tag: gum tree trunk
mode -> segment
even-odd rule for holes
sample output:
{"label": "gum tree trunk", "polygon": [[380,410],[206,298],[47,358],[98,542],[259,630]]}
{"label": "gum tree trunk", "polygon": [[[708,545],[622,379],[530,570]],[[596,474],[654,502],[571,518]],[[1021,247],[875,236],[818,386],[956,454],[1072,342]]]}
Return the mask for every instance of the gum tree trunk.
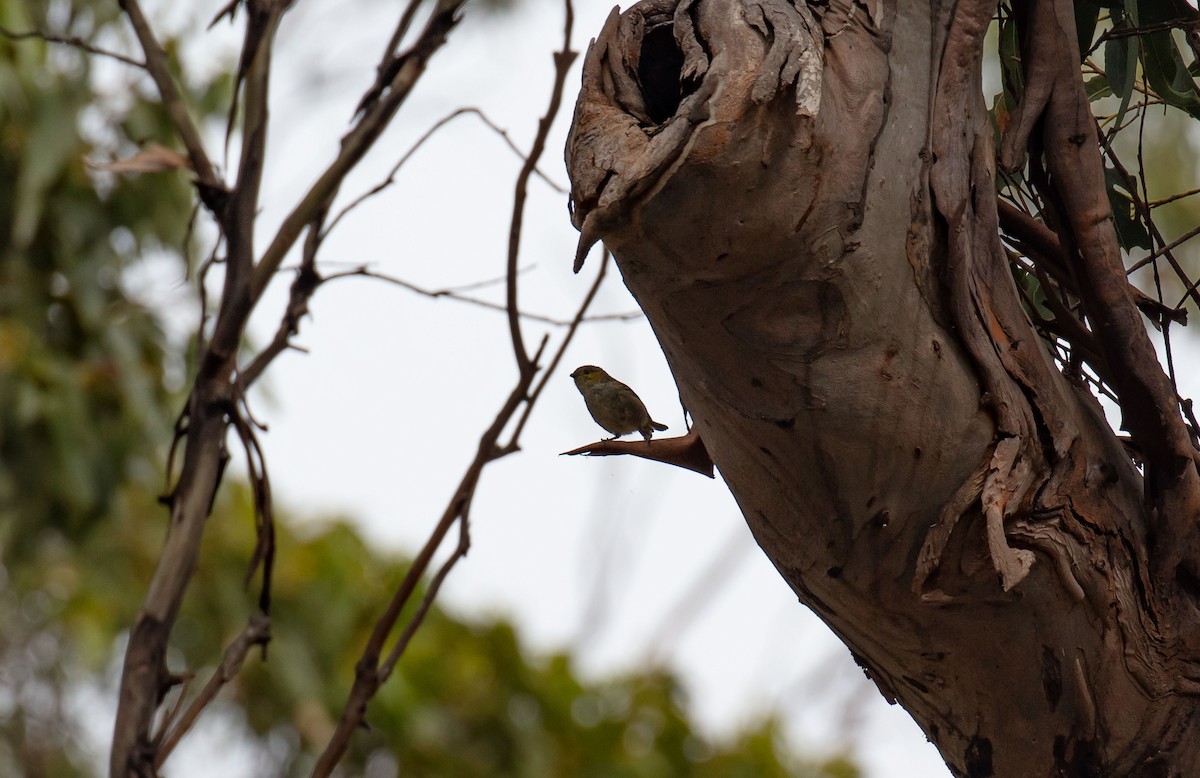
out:
{"label": "gum tree trunk", "polygon": [[1004,151],[1018,166],[1029,143],[1041,144],[1068,218],[1050,236],[1077,250],[1090,330],[1080,342],[1099,351],[1145,464],[1146,477],[1134,466],[1089,391],[1058,370],[1023,312],[999,235],[994,179],[997,156],[979,79],[984,33],[996,6],[986,0],[952,3],[753,0],[648,0],[611,16],[589,50],[567,154],[582,252],[600,238],[613,250],[627,285],[649,317],[696,426],[761,546],[794,591],[842,638],[885,697],[909,710],[957,776],[1200,776],[1195,540],[1199,488],[1190,443],[1127,288],[1104,196],[1095,130],[1080,83],[1072,6],[1060,0],[1023,5],[1027,101],[1018,110]]}

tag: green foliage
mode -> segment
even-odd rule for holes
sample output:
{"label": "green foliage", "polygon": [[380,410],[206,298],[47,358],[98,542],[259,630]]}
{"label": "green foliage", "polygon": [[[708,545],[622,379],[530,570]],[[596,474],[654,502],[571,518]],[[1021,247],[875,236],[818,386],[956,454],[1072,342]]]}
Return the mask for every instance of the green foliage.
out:
{"label": "green foliage", "polygon": [[[52,47],[40,40],[0,41],[0,251],[0,544],[6,556],[25,553],[45,532],[85,533],[109,507],[119,485],[132,476],[153,477],[169,429],[171,401],[163,385],[163,337],[155,316],[123,290],[121,277],[138,255],[182,244],[192,204],[188,183],[182,174],[130,177],[90,175],[84,160],[132,151],[128,139],[100,149],[84,135],[86,110],[113,124],[145,132],[144,138],[170,143],[164,111],[155,103],[136,98],[123,108],[97,103],[90,87],[90,59],[73,49]],[[116,13],[108,3],[74,4],[68,13],[51,13],[47,3],[0,2],[0,24],[14,30],[38,30],[89,38]]]}
{"label": "green foliage", "polygon": [[[1195,80],[1198,65],[1185,65],[1184,48],[1193,61],[1199,48],[1182,33],[1200,19],[1195,9],[1174,0],[1082,0],[1074,5],[1082,59],[1080,74],[1100,131],[1105,189],[1117,238],[1131,265],[1154,252],[1153,262],[1132,278],[1166,313],[1183,304],[1200,269],[1190,245],[1173,246],[1170,256],[1162,256],[1165,246],[1190,233],[1200,220],[1200,199],[1194,196],[1200,187],[1192,160],[1197,145],[1196,120],[1200,118],[1200,89]],[[993,100],[993,119],[998,141],[1024,95],[1026,66],[1017,31],[1018,4],[1003,2],[998,19],[998,49],[1002,88]],[[1018,266],[1026,260],[1019,258],[1012,268],[1030,312],[1057,354],[1069,353],[1069,339],[1044,304],[1048,298],[1060,298],[1059,312],[1076,307],[1075,293],[1059,279],[1050,279],[1052,289],[1041,289],[1043,281]],[[1054,202],[1043,202],[1048,183],[1044,158],[1030,159],[1023,170],[997,178],[1001,197],[1051,227],[1059,220]],[[1155,327],[1169,326],[1156,319]]]}
{"label": "green foliage", "polygon": [[[395,764],[405,776],[572,776],[589,777],[712,776],[854,778],[858,770],[842,757],[821,763],[799,759],[788,747],[776,719],[766,718],[726,743],[713,742],[696,731],[688,716],[684,691],[674,677],[659,669],[591,683],[579,679],[567,654],[530,661],[511,623],[496,619],[475,623],[455,618],[435,606],[396,669],[368,710],[369,730],[358,733],[343,766],[355,775],[370,763]],[[253,652],[241,674],[206,715],[244,723],[243,738],[268,752],[280,775],[305,775],[331,732],[353,678],[355,661],[374,622],[407,569],[407,561],[378,555],[348,524],[334,523],[294,531],[286,520],[278,528],[279,555],[267,662]],[[84,544],[42,544],[36,558],[10,568],[12,577],[0,591],[0,613],[9,625],[24,618],[34,638],[17,647],[27,654],[31,642],[51,661],[33,678],[56,680],[60,692],[85,676],[97,679],[112,655],[114,638],[131,620],[164,538],[161,511],[151,494],[133,488],[118,495],[119,511]],[[247,486],[232,484],[226,487],[210,522],[196,582],[182,614],[168,662],[175,672],[196,674],[188,695],[203,684],[254,608],[255,598],[240,585],[253,537],[252,496]],[[55,732],[41,750],[63,760],[58,775],[95,775],[64,717],[35,726]],[[0,774],[20,773],[4,760],[4,738],[0,738]],[[0,674],[14,666],[13,651],[0,653]],[[15,739],[0,712],[0,734]]]}
{"label": "green foliage", "polygon": [[[397,764],[402,775],[425,776],[733,776],[852,776],[858,774],[844,759],[822,764],[804,762],[788,751],[775,720],[766,719],[729,744],[711,743],[695,730],[688,718],[683,690],[670,674],[654,670],[592,684],[579,679],[564,653],[531,662],[511,625],[499,619],[473,623],[454,618],[434,606],[391,677],[368,709],[369,731],[358,733],[347,762],[353,772],[373,761]],[[349,527],[336,523],[305,539],[281,525],[269,662],[251,661],[231,693],[244,707],[249,727],[260,737],[279,736],[282,725],[295,733],[281,739],[296,746],[285,758],[287,774],[306,775],[313,755],[323,746],[342,708],[358,654],[377,616],[408,567],[404,561],[379,557]],[[219,581],[237,581],[250,543],[251,503],[246,489],[234,489],[237,505],[224,508],[208,537],[202,576],[179,633],[191,668],[219,656],[219,640],[228,640],[246,619],[248,596],[222,591]]]}
{"label": "green foliage", "polygon": [[[1154,190],[1148,199],[1160,198],[1195,187],[1193,166],[1180,166],[1179,143],[1186,145],[1194,119],[1200,119],[1200,88],[1180,49],[1187,44],[1181,31],[1188,22],[1175,0],[1082,0],[1075,4],[1076,23],[1084,61],[1081,75],[1101,127],[1109,136],[1105,152],[1107,157],[1140,158],[1139,164],[1153,171]],[[1123,166],[1134,173],[1127,176],[1109,163],[1105,180],[1119,241],[1125,251],[1148,250],[1152,245],[1146,210],[1137,204],[1141,198],[1138,165]],[[1000,17],[999,54],[1003,88],[994,100],[994,117],[1002,131],[1024,92],[1022,56],[1010,5],[1005,3]],[[1173,224],[1187,225],[1180,232],[1200,221],[1200,211],[1193,205],[1186,203],[1153,214],[1155,223],[1171,234]],[[1153,133],[1154,144],[1146,143],[1142,132]],[[1155,111],[1147,113],[1151,104],[1164,106]],[[1195,58],[1190,48],[1188,58]]]}

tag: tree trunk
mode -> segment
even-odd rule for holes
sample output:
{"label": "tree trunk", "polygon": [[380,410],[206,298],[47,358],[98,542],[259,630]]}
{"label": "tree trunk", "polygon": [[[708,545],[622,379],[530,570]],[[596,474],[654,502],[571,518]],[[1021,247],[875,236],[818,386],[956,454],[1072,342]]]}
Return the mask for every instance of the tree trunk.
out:
{"label": "tree trunk", "polygon": [[1066,216],[1056,237],[1080,256],[1090,332],[1079,343],[1100,350],[1131,431],[1146,458],[1146,481],[1111,430],[1089,389],[1059,371],[1023,311],[998,231],[993,130],[979,87],[983,37],[996,3],[976,0],[947,4],[838,0],[807,5],[779,0],[648,0],[610,18],[589,50],[567,154],[582,255],[599,238],[613,250],[627,285],[648,316],[705,445],[733,492],[758,542],[794,591],[843,639],[886,698],[907,708],[957,776],[1200,776],[1195,591],[1196,468],[1170,391],[1129,296],[1098,174],[1100,161],[1081,86],[1071,3],[1042,0],[1025,8],[1027,104],[1016,115],[1018,165],[1028,142],[1042,143]]}

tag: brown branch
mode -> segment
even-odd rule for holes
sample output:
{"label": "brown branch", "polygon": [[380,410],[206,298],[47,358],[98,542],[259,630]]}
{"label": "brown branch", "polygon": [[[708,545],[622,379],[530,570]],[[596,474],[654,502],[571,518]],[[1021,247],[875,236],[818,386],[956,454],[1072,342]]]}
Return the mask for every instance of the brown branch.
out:
{"label": "brown branch", "polygon": [[49,43],[61,44],[77,48],[90,54],[110,58],[142,70],[148,69],[146,63],[115,52],[91,45],[78,36],[61,36],[38,31],[16,32],[0,26],[0,36],[15,40],[39,39]]}
{"label": "brown branch", "polygon": [[[230,256],[231,268],[227,271],[239,276],[252,270],[254,257],[253,228],[257,213],[264,166],[269,122],[269,90],[274,38],[283,14],[291,0],[273,0],[269,3],[254,3],[247,19],[238,77],[244,79],[242,102],[245,114],[242,124],[242,143],[236,185],[231,197],[228,232],[241,236],[240,244],[242,251]],[[230,113],[232,124],[237,101],[235,93]]]}
{"label": "brown branch", "polygon": [[[350,271],[344,271],[321,278],[322,283],[345,278],[362,277],[380,280],[397,286],[420,295],[435,299],[443,298],[481,307],[494,311],[507,313],[507,306],[478,298],[460,294],[453,289],[429,290],[399,278],[360,267]],[[583,318],[588,322],[613,321],[629,321],[643,318],[642,311],[612,314],[602,314]],[[571,327],[575,320],[566,320],[535,313],[519,312],[520,318],[561,327]]]}
{"label": "brown branch", "polygon": [[603,440],[562,453],[561,456],[585,455],[590,456],[630,455],[679,467],[696,472],[714,479],[714,465],[697,430],[694,426],[686,435],[668,438],[661,438],[650,441],[637,441]]}
{"label": "brown branch", "polygon": [[[1030,215],[1021,211],[1005,201],[998,201],[998,212],[1002,230],[1013,242],[1017,249],[1035,261],[1036,266],[1047,271],[1056,283],[1078,297],[1078,284],[1071,274],[1069,259],[1054,232]],[[1187,319],[1187,310],[1180,307],[1172,308],[1148,296],[1132,284],[1128,286],[1129,292],[1134,298],[1135,305],[1157,326],[1168,320],[1184,325]],[[1100,353],[1089,332],[1086,344],[1094,353]]]}
{"label": "brown branch", "polygon": [[353,735],[362,724],[368,704],[384,681],[380,660],[386,641],[447,533],[469,505],[483,469],[495,457],[497,440],[503,429],[524,399],[536,371],[533,365],[523,372],[490,426],[481,437],[475,456],[461,479],[458,487],[426,542],[414,559],[388,605],[377,621],[356,665],[355,679],[336,727],[312,771],[313,778],[324,778],[331,774],[348,748]]}
{"label": "brown branch", "polygon": [[1115,27],[1105,31],[1097,40],[1095,46],[1102,45],[1106,40],[1146,35],[1175,29],[1186,30],[1195,29],[1200,22],[1194,19],[1181,17],[1152,24],[1135,27]]}
{"label": "brown branch", "polygon": [[221,662],[205,686],[172,728],[159,739],[154,763],[156,769],[161,767],[182,738],[194,725],[205,708],[213,701],[220,690],[238,674],[250,649],[255,645],[266,646],[270,639],[270,618],[262,613],[252,614],[242,631],[226,649]]}
{"label": "brown branch", "polygon": [[131,775],[154,776],[154,747],[149,735],[157,707],[174,681],[165,664],[168,642],[187,587],[196,568],[203,530],[227,461],[224,444],[227,423],[224,412],[231,406],[220,383],[213,380],[211,363],[198,377],[186,407],[186,442],[178,481],[166,501],[170,508],[170,526],[156,568],[129,636],[123,665],[110,762],[110,774],[122,778]]}
{"label": "brown branch", "polygon": [[[524,161],[528,158],[513,142],[506,131],[498,126],[478,108],[467,107],[457,109],[441,119],[429,128],[397,162],[384,180],[353,200],[332,219],[324,234],[331,232],[345,216],[368,199],[378,194],[393,185],[400,168],[440,129],[458,117],[468,115],[475,115],[488,127],[502,138],[510,150]],[[539,169],[535,168],[534,173],[556,191],[566,195],[567,190],[552,180]]]}
{"label": "brown branch", "polygon": [[[1192,285],[1192,280],[1172,252],[1177,247],[1200,233],[1200,228],[1195,229],[1168,244],[1154,222],[1150,212],[1150,207],[1138,193],[1135,179],[1127,170],[1111,146],[1107,145],[1105,150],[1109,159],[1120,176],[1138,212],[1142,217],[1148,230],[1161,247],[1125,271],[1127,275],[1159,257],[1165,257],[1179,280],[1186,286]],[[1193,286],[1185,293],[1184,298],[1190,297],[1200,306],[1200,295]]]}
{"label": "brown branch", "polygon": [[188,111],[181,94],[169,70],[168,55],[156,38],[137,0],[117,0],[128,17],[145,55],[145,67],[153,79],[174,126],[187,151],[193,169],[197,175],[197,182],[202,198],[215,213],[220,211],[220,194],[225,192],[225,186],[218,177],[205,150],[200,134]]}
{"label": "brown branch", "polygon": [[429,583],[416,611],[390,651],[388,657],[379,668],[380,683],[386,682],[418,629],[423,622],[446,577],[453,568],[467,553],[470,547],[470,500],[468,500],[461,513],[459,524],[459,542],[451,555],[440,567]]}
{"label": "brown branch", "polygon": [[[199,349],[197,374],[179,428],[187,431],[178,481],[166,501],[172,510],[167,539],[127,644],[109,769],[114,776],[155,776],[155,745],[149,733],[161,699],[174,680],[165,667],[167,645],[185,593],[195,571],[204,528],[228,459],[224,443],[229,424],[234,423],[257,475],[256,506],[260,529],[252,566],[261,564],[265,578],[259,605],[269,606],[271,561],[273,549],[269,488],[254,435],[240,408],[236,363],[247,321],[271,274],[304,226],[313,225],[313,238],[306,246],[306,259],[310,261],[319,242],[316,233],[341,180],[379,135],[455,22],[459,0],[440,1],[417,47],[414,67],[402,69],[396,78],[406,88],[390,95],[357,124],[333,167],[289,217],[303,221],[285,225],[272,244],[276,251],[254,265],[253,234],[266,140],[268,80],[272,34],[289,0],[273,0],[258,8],[247,28],[247,51],[245,141],[235,192],[229,194],[217,179],[169,71],[166,55],[153,35],[136,0],[122,1],[146,56],[147,67],[197,172],[200,197],[215,215],[225,241],[225,280],[211,339]],[[270,362],[270,354],[248,368],[251,380]]]}
{"label": "brown branch", "polygon": [[[1127,274],[1130,274],[1152,262],[1160,257],[1167,256],[1171,256],[1170,252],[1184,243],[1200,235],[1200,226],[1196,226],[1176,239],[1162,246],[1136,262],[1128,268]],[[1185,277],[1184,279],[1186,283],[1192,282]]]}
{"label": "brown branch", "polygon": [[373,146],[418,81],[430,59],[444,44],[450,31],[458,23],[458,11],[466,0],[437,0],[431,16],[418,39],[402,59],[402,63],[389,83],[387,93],[365,108],[354,127],[343,137],[338,155],[281,223],[274,238],[264,252],[255,270],[251,299],[258,300],[306,226],[310,225],[318,212],[328,209],[346,176]]}
{"label": "brown branch", "polygon": [[574,15],[570,0],[566,0],[562,49],[554,54],[555,74],[548,109],[538,122],[538,127],[530,152],[517,177],[508,244],[506,298],[509,326],[513,349],[519,370],[523,372],[529,366],[529,358],[524,345],[518,313],[516,274],[528,182],[544,150],[551,126],[560,109],[566,78],[570,67],[577,55],[570,46]]}
{"label": "brown branch", "polygon": [[262,571],[262,583],[258,604],[260,612],[266,615],[270,614],[273,566],[275,554],[275,520],[271,484],[263,451],[254,429],[257,425],[250,416],[245,396],[240,392],[232,415],[233,425],[244,450],[254,502],[254,513],[256,525],[256,544],[245,574],[244,586],[248,586],[260,567]]}
{"label": "brown branch", "polygon": [[371,104],[376,102],[393,81],[406,55],[398,55],[396,52],[422,4],[422,0],[409,0],[409,1],[395,28],[376,69],[376,80],[358,104],[355,113],[359,114]]}
{"label": "brown branch", "polygon": [[1193,196],[1200,193],[1200,188],[1195,188],[1184,192],[1175,194],[1165,198],[1149,201],[1145,204],[1151,209],[1161,207],[1179,200]]}
{"label": "brown branch", "polygon": [[589,319],[585,315],[598,292],[606,274],[610,256],[606,246],[605,247],[597,276],[574,317],[563,340],[530,396],[524,411],[518,421],[505,450],[517,450],[519,443],[519,439],[538,398],[555,371],[581,323],[587,320],[597,320],[600,316]]}
{"label": "brown branch", "polygon": [[291,343],[291,338],[299,332],[300,322],[308,312],[308,302],[312,295],[325,279],[321,278],[312,267],[312,263],[305,262],[297,271],[290,290],[289,301],[272,341],[257,354],[246,367],[238,371],[238,384],[243,392],[254,383],[277,356],[289,348],[295,348]]}

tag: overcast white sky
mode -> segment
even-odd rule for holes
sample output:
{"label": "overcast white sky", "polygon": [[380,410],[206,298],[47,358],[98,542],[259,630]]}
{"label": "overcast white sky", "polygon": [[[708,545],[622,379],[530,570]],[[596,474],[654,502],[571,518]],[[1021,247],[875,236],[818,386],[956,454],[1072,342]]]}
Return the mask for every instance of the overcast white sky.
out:
{"label": "overcast white sky", "polygon": [[[671,377],[648,325],[640,321],[590,324],[581,331],[524,433],[521,451],[486,468],[473,509],[472,551],[448,579],[440,602],[465,616],[497,614],[514,620],[534,653],[570,648],[593,678],[665,659],[687,681],[699,719],[710,733],[725,734],[770,709],[783,712],[798,745],[818,753],[850,745],[871,778],[949,775],[906,712],[886,705],[837,640],[794,596],[756,546],[724,484],[683,471],[631,458],[582,459],[557,454],[601,437],[567,374],[577,364],[597,363],[636,388],[656,418],[678,432],[684,427]],[[338,281],[319,290],[299,340],[310,352],[279,358],[256,400],[256,414],[271,427],[263,441],[278,501],[303,516],[348,515],[379,547],[411,552],[426,538],[516,375],[503,315],[442,299],[433,301],[373,280]],[[393,187],[354,213],[333,235],[322,254],[328,270],[362,264],[432,289],[501,276],[518,159],[473,116],[450,123],[405,166]],[[284,21],[278,52],[268,176],[263,192],[263,240],[332,156],[403,3],[360,1],[352,3],[301,3]],[[492,15],[471,6],[387,135],[343,190],[345,201],[375,184],[430,125],[459,106],[479,107],[527,149],[546,101],[552,72],[550,51],[561,41],[562,5],[548,0],[522,0],[512,14]],[[596,251],[579,277],[570,272],[577,232],[569,225],[565,196],[533,180],[523,241],[522,309],[569,318],[597,270]],[[227,29],[188,43],[186,59],[201,66],[225,67],[233,56]],[[590,0],[576,4],[575,48],[582,50],[612,6]],[[255,323],[254,335],[264,343],[276,327],[290,277],[275,285]],[[617,273],[611,272],[593,310],[601,313],[636,310]],[[570,110],[559,116],[542,168],[565,186],[562,152]],[[525,339],[532,345],[547,331],[554,347],[563,330],[528,322]],[[176,280],[150,275],[158,299],[180,293]],[[671,615],[697,586],[702,586],[682,622]],[[573,105],[579,62],[568,82],[568,105]],[[212,127],[212,149],[220,149],[220,127]],[[223,3],[205,2],[204,21]],[[478,293],[501,301],[501,287]]]}

